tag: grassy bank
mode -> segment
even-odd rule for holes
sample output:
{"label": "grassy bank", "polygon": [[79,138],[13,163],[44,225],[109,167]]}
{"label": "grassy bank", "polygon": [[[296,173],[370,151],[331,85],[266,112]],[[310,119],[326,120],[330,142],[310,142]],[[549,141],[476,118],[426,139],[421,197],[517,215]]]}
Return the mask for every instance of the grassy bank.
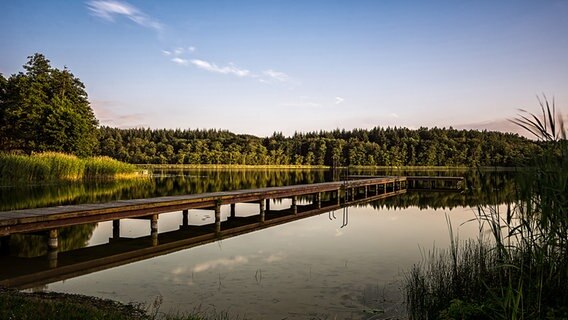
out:
{"label": "grassy bank", "polygon": [[0,182],[5,183],[31,183],[42,182],[65,181],[93,180],[100,179],[108,180],[113,179],[123,179],[132,178],[138,176],[140,171],[136,166],[118,161],[108,157],[79,158],[75,156],[66,154],[50,152],[34,154],[30,156],[24,155],[0,154]]}
{"label": "grassy bank", "polygon": [[522,126],[538,135],[546,151],[534,161],[534,165],[521,173],[521,178],[517,185],[517,201],[503,205],[478,208],[477,221],[482,231],[477,241],[460,242],[452,235],[450,223],[450,236],[453,242],[449,249],[440,251],[431,251],[423,263],[416,265],[407,274],[405,286],[410,318],[415,319],[568,319],[568,295],[565,290],[568,285],[568,143],[563,125],[556,124],[553,109],[543,106],[544,120],[532,121],[533,117],[522,117],[518,122]]}
{"label": "grassy bank", "polygon": [[110,300],[80,295],[49,292],[26,293],[0,287],[0,319],[37,320],[161,320],[215,320],[246,319],[239,317],[232,317],[225,313],[202,311],[198,309],[190,313],[184,314],[166,314],[159,311],[161,300],[159,296],[152,305],[146,306],[139,304],[125,304]]}

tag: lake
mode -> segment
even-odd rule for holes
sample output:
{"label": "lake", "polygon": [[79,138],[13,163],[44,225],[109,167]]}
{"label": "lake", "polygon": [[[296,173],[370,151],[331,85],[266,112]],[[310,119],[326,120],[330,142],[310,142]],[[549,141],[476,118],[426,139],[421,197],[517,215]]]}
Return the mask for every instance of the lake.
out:
{"label": "lake", "polygon": [[[252,319],[370,319],[404,318],[405,310],[401,280],[406,272],[434,248],[447,248],[449,243],[448,219],[462,240],[479,235],[478,223],[474,221],[477,206],[500,205],[514,200],[514,172],[464,170],[404,172],[394,171],[268,170],[198,170],[156,171],[152,177],[137,181],[89,184],[43,185],[22,188],[4,186],[0,189],[1,211],[68,204],[89,203],[138,198],[254,188],[341,180],[346,174],[375,174],[464,176],[466,188],[463,192],[414,192],[307,217],[211,242],[173,249],[169,252],[120,263],[112,263],[72,276],[28,288],[35,291],[40,290],[84,294],[126,302],[134,301],[149,304],[161,298],[160,312],[180,313],[198,310],[220,313],[226,312],[233,317]],[[60,230],[60,256],[84,260],[86,254],[100,255],[102,251],[113,250],[113,222],[107,222],[71,227]],[[12,235],[9,244],[9,252],[0,257],[6,264],[11,258],[29,264],[48,265],[49,257],[44,236],[40,234]],[[120,221],[120,237],[125,238],[148,238],[150,233],[149,220],[125,219]],[[180,230],[181,212],[161,214],[158,224],[160,234]],[[189,210],[189,226],[201,226],[214,223],[213,211],[207,210]],[[258,215],[258,204],[237,204],[236,211],[238,217]],[[271,210],[290,207],[290,199],[282,199],[271,202]],[[228,220],[229,205],[221,207],[222,221]],[[145,243],[141,240],[135,244],[143,250]],[[301,204],[310,199],[299,199]]]}

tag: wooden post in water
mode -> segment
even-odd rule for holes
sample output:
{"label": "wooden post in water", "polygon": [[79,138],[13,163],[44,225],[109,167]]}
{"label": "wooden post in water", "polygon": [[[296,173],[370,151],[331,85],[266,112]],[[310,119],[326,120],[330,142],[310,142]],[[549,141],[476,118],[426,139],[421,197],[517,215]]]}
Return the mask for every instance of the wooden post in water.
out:
{"label": "wooden post in water", "polygon": [[230,206],[230,216],[231,218],[235,218],[236,216],[236,203],[231,203]]}
{"label": "wooden post in water", "polygon": [[57,267],[58,265],[58,250],[48,250],[47,256],[49,267],[50,268],[52,269]]}
{"label": "wooden post in water", "polygon": [[49,231],[48,240],[48,252],[47,256],[50,269],[51,268],[56,268],[58,264],[58,230],[56,229],[52,229]]}
{"label": "wooden post in water", "polygon": [[352,188],[351,193],[351,201],[354,201],[355,199],[357,189],[356,188]]}
{"label": "wooden post in water", "polygon": [[337,189],[336,194],[337,200],[337,204],[338,206],[341,205],[341,189]]}
{"label": "wooden post in water", "polygon": [[120,237],[120,220],[118,219],[112,221],[112,234],[113,234],[112,238],[115,239],[119,239]]}
{"label": "wooden post in water", "polygon": [[182,211],[182,227],[187,229],[188,225],[189,214],[187,209]]}
{"label": "wooden post in water", "polygon": [[267,212],[271,210],[270,209],[271,199],[266,199],[265,209]]}
{"label": "wooden post in water", "polygon": [[264,222],[265,220],[265,202],[264,200],[260,200],[259,202],[260,216],[260,222]]}
{"label": "wooden post in water", "polygon": [[368,186],[365,186],[364,189],[364,197],[367,198],[368,196]]}
{"label": "wooden post in water", "polygon": [[152,246],[157,246],[158,244],[158,219],[159,215],[157,214],[155,214],[151,216],[151,230]]}
{"label": "wooden post in water", "polygon": [[48,244],[48,249],[51,250],[58,250],[58,230],[56,229],[51,229],[50,231],[49,229]]}
{"label": "wooden post in water", "polygon": [[297,197],[295,196],[292,197],[292,202],[291,207],[293,214],[297,214],[298,213],[297,206]]}
{"label": "wooden post in water", "polygon": [[221,207],[220,203],[217,203],[215,206],[214,210],[215,214],[215,231],[216,233],[220,233],[221,231],[221,220],[220,207]]}
{"label": "wooden post in water", "polygon": [[321,192],[319,192],[315,194],[314,193],[315,203],[313,204],[317,205],[317,208],[321,208],[321,200],[322,196]]}

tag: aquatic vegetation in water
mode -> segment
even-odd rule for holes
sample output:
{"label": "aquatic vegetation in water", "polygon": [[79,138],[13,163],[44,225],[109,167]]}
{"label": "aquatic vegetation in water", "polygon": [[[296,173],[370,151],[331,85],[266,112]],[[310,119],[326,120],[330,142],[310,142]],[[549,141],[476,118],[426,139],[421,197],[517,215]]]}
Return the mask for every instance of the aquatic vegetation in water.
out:
{"label": "aquatic vegetation in water", "polygon": [[0,154],[0,182],[9,184],[18,183],[30,183],[56,181],[70,181],[104,179],[118,179],[129,178],[137,176],[140,171],[136,166],[118,161],[108,157],[101,157],[79,158],[73,155],[51,152],[31,154],[32,156],[11,154]]}
{"label": "aquatic vegetation in water", "polygon": [[517,184],[517,200],[504,207],[497,206],[479,207],[477,217],[481,230],[489,231],[490,237],[464,243],[454,240],[450,248],[428,256],[422,264],[415,265],[406,277],[405,289],[407,296],[409,315],[412,319],[547,319],[568,318],[568,296],[565,291],[568,281],[568,145],[566,129],[555,113],[555,107],[545,99],[541,101],[542,118],[532,115],[523,115],[514,122],[536,135],[544,153],[535,157],[533,166],[528,170],[521,172],[521,178]]}

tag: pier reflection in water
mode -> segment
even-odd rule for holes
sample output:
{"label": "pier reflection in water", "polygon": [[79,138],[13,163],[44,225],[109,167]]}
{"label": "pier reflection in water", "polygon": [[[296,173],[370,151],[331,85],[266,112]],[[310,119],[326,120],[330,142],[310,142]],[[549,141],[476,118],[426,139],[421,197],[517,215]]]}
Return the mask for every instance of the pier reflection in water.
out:
{"label": "pier reflection in water", "polygon": [[[420,248],[445,247],[448,242],[444,211],[426,211],[415,208],[377,211],[367,204],[334,211],[337,219],[329,219],[330,214],[326,213],[195,247],[47,285],[48,290],[82,293],[125,301],[144,301],[149,303],[159,294],[164,297],[163,311],[190,311],[199,306],[203,308],[228,311],[232,314],[246,315],[253,319],[305,319],[314,314],[328,315],[332,318],[365,318],[371,313],[385,308],[386,314],[398,314],[404,306],[400,304],[402,298],[398,283],[402,270],[421,260]],[[471,209],[456,208],[449,213],[457,226],[472,217]],[[100,223],[93,235],[93,241],[108,239],[112,232],[112,223]],[[179,216],[168,215],[160,219],[160,229],[175,228],[179,223]],[[465,237],[478,233],[476,226],[467,224],[460,228],[460,236]],[[121,227],[135,229],[136,221],[127,220]]]}
{"label": "pier reflection in water", "polygon": [[[270,227],[254,228],[256,231],[235,236],[220,237],[211,231],[215,218],[212,210],[189,210],[186,224],[192,225],[194,236],[199,225],[209,228],[211,237],[198,244],[194,243],[146,256],[144,261],[134,257],[111,268],[106,267],[90,270],[86,267],[72,276],[40,282],[29,281],[24,287],[34,286],[49,290],[87,294],[128,302],[133,301],[150,302],[159,295],[164,296],[162,311],[190,311],[197,307],[219,310],[254,319],[297,319],[316,318],[361,319],[377,316],[386,317],[401,313],[401,291],[396,280],[401,278],[401,272],[420,260],[422,253],[419,248],[446,247],[449,240],[445,218],[447,212],[455,227],[474,216],[468,205],[477,202],[471,195],[443,193],[439,195],[409,193],[399,197],[322,212]],[[77,237],[77,242],[86,241],[87,248],[72,251],[73,246],[65,246],[61,231],[57,267],[48,264],[47,248],[32,254],[48,272],[80,260],[81,252],[90,252],[91,260],[95,260],[92,252],[99,252],[105,261],[112,252],[121,252],[118,248],[132,246],[132,252],[160,250],[179,235],[188,236],[180,226],[184,225],[182,211],[160,215],[158,222],[158,244],[152,242],[150,220],[121,219],[119,237],[113,234],[113,221],[99,223],[85,228],[87,236]],[[240,221],[251,221],[259,226],[258,204],[237,204],[236,211]],[[221,207],[222,230],[229,230],[231,211],[230,204]],[[460,237],[465,238],[477,235],[477,224],[460,225]],[[290,210],[291,199],[271,201],[270,210]],[[313,206],[313,199],[298,199],[298,206]],[[269,212],[264,219],[269,222],[271,217]],[[11,239],[12,247],[19,242]],[[288,213],[280,212],[280,217],[285,217]],[[427,209],[429,201],[433,208]],[[38,241],[44,247],[46,242]],[[5,255],[0,261],[7,261]]]}

